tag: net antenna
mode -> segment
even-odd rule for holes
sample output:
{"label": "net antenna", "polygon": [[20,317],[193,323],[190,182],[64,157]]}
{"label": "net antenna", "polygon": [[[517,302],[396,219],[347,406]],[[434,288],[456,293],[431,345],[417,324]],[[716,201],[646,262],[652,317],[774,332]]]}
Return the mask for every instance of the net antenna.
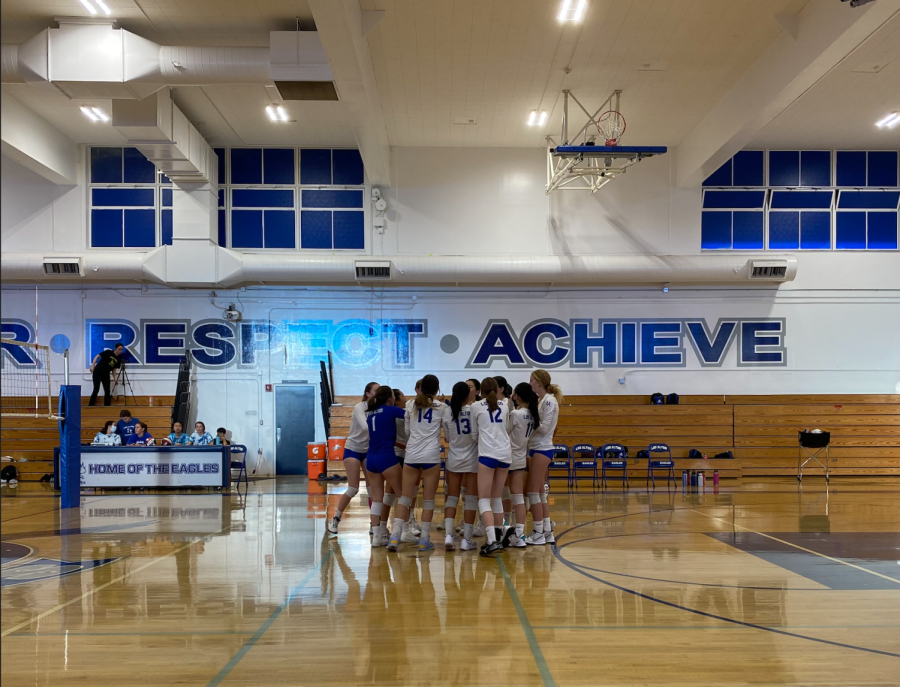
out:
{"label": "net antenna", "polygon": [[[626,129],[626,120],[619,110],[622,90],[616,90],[591,114],[570,90],[564,90],[561,133],[558,144],[551,136],[547,136],[547,183],[545,189],[548,195],[556,190],[586,190],[594,193],[632,165],[648,157],[667,153],[667,148],[663,146],[623,146],[621,141]],[[569,100],[578,106],[587,118],[584,124],[573,136],[569,134]],[[597,141],[598,137],[603,141],[600,145]]]}
{"label": "net antenna", "polygon": [[55,404],[51,387],[51,364],[53,357],[49,346],[6,339],[1,339],[0,344],[0,378],[2,382],[0,393],[0,416],[7,417],[45,418],[53,420],[63,419],[54,409]]}

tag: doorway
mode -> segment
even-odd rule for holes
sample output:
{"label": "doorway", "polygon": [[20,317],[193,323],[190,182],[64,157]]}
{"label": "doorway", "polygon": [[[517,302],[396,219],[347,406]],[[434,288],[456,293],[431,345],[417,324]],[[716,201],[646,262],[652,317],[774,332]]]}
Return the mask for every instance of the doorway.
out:
{"label": "doorway", "polygon": [[311,384],[276,384],[275,389],[275,459],[277,475],[308,475],[307,462],[307,443],[315,441],[315,387]]}

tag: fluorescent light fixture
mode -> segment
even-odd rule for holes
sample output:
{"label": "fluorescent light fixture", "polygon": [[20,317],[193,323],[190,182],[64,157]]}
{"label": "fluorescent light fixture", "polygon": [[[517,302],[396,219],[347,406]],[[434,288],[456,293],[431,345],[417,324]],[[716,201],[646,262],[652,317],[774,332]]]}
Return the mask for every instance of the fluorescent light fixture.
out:
{"label": "fluorescent light fixture", "polygon": [[546,124],[547,118],[547,113],[544,111],[531,111],[527,123],[528,126],[542,126]]}
{"label": "fluorescent light fixture", "polygon": [[884,127],[893,128],[896,124],[900,123],[900,113],[896,112],[893,112],[876,122],[876,126],[880,128],[886,128]]}
{"label": "fluorescent light fixture", "polygon": [[103,0],[94,0],[97,4],[104,13],[107,16],[111,15],[111,10],[106,4]]}
{"label": "fluorescent light fixture", "polygon": [[288,117],[286,111],[283,106],[278,105],[276,109],[277,114],[281,121],[285,122],[288,121]]}
{"label": "fluorescent light fixture", "polygon": [[105,122],[109,121],[109,118],[103,111],[96,107],[91,107],[92,112],[102,121]]}
{"label": "fluorescent light fixture", "polygon": [[80,0],[81,4],[88,10],[91,15],[97,14],[97,11],[91,3],[87,0]]}
{"label": "fluorescent light fixture", "polygon": [[587,9],[587,0],[563,0],[558,16],[559,22],[581,22]]}
{"label": "fluorescent light fixture", "polygon": [[101,121],[99,117],[94,112],[91,108],[85,107],[84,106],[80,108],[83,114],[87,117],[93,122]]}
{"label": "fluorescent light fixture", "polygon": [[278,116],[274,107],[270,105],[266,107],[266,112],[272,122],[278,121]]}

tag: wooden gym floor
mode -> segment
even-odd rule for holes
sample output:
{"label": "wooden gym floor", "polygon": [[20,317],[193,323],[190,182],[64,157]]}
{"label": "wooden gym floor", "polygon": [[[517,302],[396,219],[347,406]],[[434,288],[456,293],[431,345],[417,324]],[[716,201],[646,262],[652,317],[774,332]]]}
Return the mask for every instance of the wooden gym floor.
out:
{"label": "wooden gym floor", "polygon": [[61,512],[54,494],[42,483],[2,489],[2,687],[56,685],[224,685],[342,686],[347,685],[823,685],[897,685],[900,672],[900,482],[894,478],[837,478],[826,492],[822,478],[808,478],[801,491],[791,478],[773,478],[696,493],[638,488],[550,495],[559,546],[514,550],[487,561],[470,552],[417,554],[409,548],[395,554],[370,549],[363,501],[356,499],[337,539],[325,536],[324,507],[330,496],[310,494],[303,477],[251,482],[247,494],[107,494],[85,497],[80,511]]}

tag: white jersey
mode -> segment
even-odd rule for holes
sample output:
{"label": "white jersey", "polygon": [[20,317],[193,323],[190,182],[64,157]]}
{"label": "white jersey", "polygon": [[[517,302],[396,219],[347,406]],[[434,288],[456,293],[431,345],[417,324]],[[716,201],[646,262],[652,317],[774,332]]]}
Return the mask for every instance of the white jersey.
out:
{"label": "white jersey", "polygon": [[[405,421],[405,417],[396,419],[396,443],[401,444],[407,444],[410,435],[406,429]],[[399,446],[395,446],[395,455],[401,458],[405,458],[406,452],[405,448],[400,448]]]}
{"label": "white jersey", "polygon": [[447,439],[449,446],[446,468],[450,471],[456,473],[478,472],[478,451],[477,436],[472,425],[471,405],[464,405],[461,409],[457,420],[452,420],[452,410],[446,414],[444,421],[444,434]]}
{"label": "white jersey", "polygon": [[497,410],[491,412],[486,400],[476,402],[472,406],[473,431],[477,432],[478,452],[479,457],[493,458],[508,464],[511,460],[511,449],[508,431],[509,409],[507,401],[499,400]]}
{"label": "white jersey", "polygon": [[409,435],[407,443],[405,464],[425,464],[440,463],[440,436],[441,428],[445,415],[449,413],[449,406],[440,401],[434,400],[430,408],[419,408],[415,406],[415,399],[411,399],[406,405],[405,428]]}
{"label": "white jersey", "polygon": [[540,423],[538,427],[533,430],[529,442],[529,449],[535,451],[552,451],[554,447],[554,436],[557,425],[559,413],[559,405],[555,397],[548,392],[543,398],[539,400],[538,406]]}
{"label": "white jersey", "polygon": [[519,408],[510,413],[509,433],[511,448],[511,461],[510,470],[526,469],[527,465],[528,440],[532,432],[533,426],[533,418],[528,408]]}
{"label": "white jersey", "polygon": [[367,453],[369,445],[369,434],[366,420],[367,406],[367,402],[363,401],[355,405],[352,411],[350,428],[348,434],[344,447],[358,453]]}

